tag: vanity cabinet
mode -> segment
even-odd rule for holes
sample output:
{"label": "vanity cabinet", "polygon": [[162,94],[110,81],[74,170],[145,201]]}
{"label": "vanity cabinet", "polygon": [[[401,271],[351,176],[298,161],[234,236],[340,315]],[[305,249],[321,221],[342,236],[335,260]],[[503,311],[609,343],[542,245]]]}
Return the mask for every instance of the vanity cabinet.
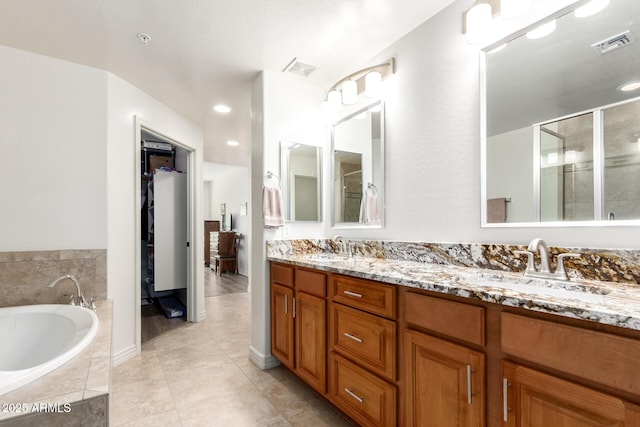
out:
{"label": "vanity cabinet", "polygon": [[322,394],[326,394],[326,356],[327,352],[326,339],[326,277],[324,273],[273,263],[270,268],[271,278],[271,351],[274,356],[316,390]]}
{"label": "vanity cabinet", "polygon": [[484,308],[453,302],[407,291],[403,295],[403,316],[406,326],[403,332],[403,354],[402,358],[404,377],[403,382],[404,418],[406,426],[443,427],[480,427],[485,425],[485,353],[432,335],[427,332],[434,332],[448,337],[481,345],[484,340]]}
{"label": "vanity cabinet", "polygon": [[639,408],[617,397],[607,394],[519,365],[503,361],[502,365],[503,379],[503,416],[504,426],[509,427],[525,426],[534,427],[564,426],[569,427],[590,426],[595,427],[619,427],[640,425],[640,415]]}
{"label": "vanity cabinet", "polygon": [[338,275],[329,275],[331,298],[329,324],[329,396],[334,404],[362,426],[395,426],[397,417],[397,326],[396,321],[397,307],[396,286]]}

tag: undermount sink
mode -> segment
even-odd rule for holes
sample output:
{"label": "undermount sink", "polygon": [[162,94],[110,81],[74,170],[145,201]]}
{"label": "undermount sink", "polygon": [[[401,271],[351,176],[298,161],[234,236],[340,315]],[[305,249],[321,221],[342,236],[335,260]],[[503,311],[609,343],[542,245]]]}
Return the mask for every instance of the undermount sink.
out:
{"label": "undermount sink", "polygon": [[575,299],[587,301],[595,301],[600,300],[611,291],[603,287],[587,283],[579,282],[571,282],[551,280],[539,279],[525,277],[519,278],[497,273],[475,273],[466,278],[471,283],[488,287],[514,291],[519,293],[544,296],[565,299]]}
{"label": "undermount sink", "polygon": [[350,259],[350,257],[344,255],[334,254],[313,254],[311,255],[307,255],[303,258],[306,260],[322,263],[336,262],[340,261],[344,261]]}

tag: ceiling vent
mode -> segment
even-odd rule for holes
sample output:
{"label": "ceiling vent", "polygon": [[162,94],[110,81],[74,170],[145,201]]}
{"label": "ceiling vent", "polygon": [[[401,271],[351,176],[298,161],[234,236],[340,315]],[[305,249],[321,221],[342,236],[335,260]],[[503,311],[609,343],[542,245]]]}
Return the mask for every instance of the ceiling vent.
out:
{"label": "ceiling vent", "polygon": [[611,37],[596,43],[591,46],[593,48],[600,54],[604,54],[618,49],[626,46],[633,42],[633,40],[629,30],[622,33]]}
{"label": "ceiling vent", "polygon": [[281,71],[286,72],[290,72],[299,76],[306,77],[314,71],[317,67],[301,62],[297,57],[292,59],[288,65]]}

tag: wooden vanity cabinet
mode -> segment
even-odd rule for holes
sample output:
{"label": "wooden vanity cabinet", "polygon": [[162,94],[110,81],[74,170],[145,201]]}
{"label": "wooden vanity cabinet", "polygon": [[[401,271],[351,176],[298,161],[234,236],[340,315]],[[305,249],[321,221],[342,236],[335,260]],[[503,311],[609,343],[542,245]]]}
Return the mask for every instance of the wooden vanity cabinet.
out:
{"label": "wooden vanity cabinet", "polygon": [[326,310],[326,277],[324,273],[271,262],[270,272],[271,276],[271,352],[287,367],[320,393],[325,394],[327,381]]}
{"label": "wooden vanity cabinet", "polygon": [[397,308],[397,286],[338,275],[329,275],[330,286],[329,352],[329,397],[333,403],[361,426],[395,426],[397,422],[397,328],[396,320]]}
{"label": "wooden vanity cabinet", "polygon": [[404,425],[419,427],[481,427],[485,425],[486,390],[485,379],[485,354],[474,349],[433,336],[429,332],[436,333],[459,340],[482,344],[484,339],[484,312],[483,308],[410,292],[403,292],[402,314],[405,325],[403,332],[403,350],[402,355],[404,418]]}

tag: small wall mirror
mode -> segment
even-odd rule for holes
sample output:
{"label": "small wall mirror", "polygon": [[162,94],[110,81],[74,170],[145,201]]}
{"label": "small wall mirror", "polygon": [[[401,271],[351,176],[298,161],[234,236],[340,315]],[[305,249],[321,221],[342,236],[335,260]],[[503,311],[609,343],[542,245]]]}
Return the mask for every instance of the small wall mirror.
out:
{"label": "small wall mirror", "polygon": [[281,182],[285,212],[285,221],[322,221],[322,148],[289,141],[281,141],[280,147],[281,153]]}
{"label": "small wall mirror", "polygon": [[332,193],[332,225],[336,228],[353,228],[370,227],[379,228],[384,225],[384,108],[382,101],[377,101],[343,118],[332,126],[332,176],[333,180]]}
{"label": "small wall mirror", "polygon": [[595,15],[581,17],[572,10],[565,10],[542,21],[556,20],[556,29],[549,35],[536,39],[524,34],[483,55],[485,84],[484,101],[486,124],[482,148],[483,192],[482,212],[483,226],[505,226],[575,222],[608,225],[607,221],[640,220],[640,187],[636,186],[640,165],[640,76],[636,60],[640,57],[640,2],[636,0],[617,0]]}

